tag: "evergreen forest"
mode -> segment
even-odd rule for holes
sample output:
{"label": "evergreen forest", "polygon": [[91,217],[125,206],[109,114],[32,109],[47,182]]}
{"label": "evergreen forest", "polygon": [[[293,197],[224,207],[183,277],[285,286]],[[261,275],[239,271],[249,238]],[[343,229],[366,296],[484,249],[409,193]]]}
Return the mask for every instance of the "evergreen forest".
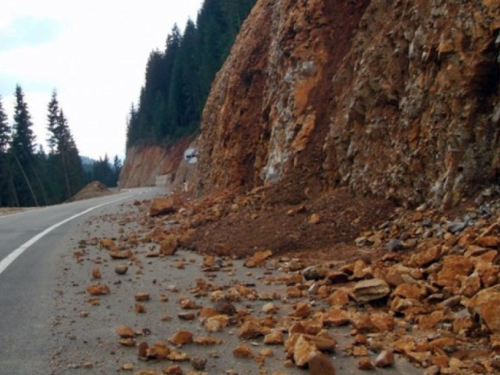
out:
{"label": "evergreen forest", "polygon": [[189,19],[182,33],[176,24],[168,35],[164,51],[155,50],[151,52],[146,66],[145,83],[141,90],[138,104],[131,106],[127,121],[127,147],[151,144],[169,144],[183,136],[195,133],[199,128],[202,111],[210,91],[211,84],[228,55],[242,24],[257,0],[205,0],[197,17],[196,24]]}
{"label": "evergreen forest", "polygon": [[33,124],[27,103],[22,88],[18,85],[15,91],[15,104],[12,124],[10,124],[0,96],[0,207],[14,207],[43,206],[60,203],[68,200],[90,181],[98,180],[111,187],[116,185],[121,168],[121,162],[117,156],[111,164],[107,156],[89,165],[83,165],[66,117],[57,99],[55,90],[48,105],[47,121],[48,145],[49,149],[47,154],[41,146],[37,146],[32,128]]}

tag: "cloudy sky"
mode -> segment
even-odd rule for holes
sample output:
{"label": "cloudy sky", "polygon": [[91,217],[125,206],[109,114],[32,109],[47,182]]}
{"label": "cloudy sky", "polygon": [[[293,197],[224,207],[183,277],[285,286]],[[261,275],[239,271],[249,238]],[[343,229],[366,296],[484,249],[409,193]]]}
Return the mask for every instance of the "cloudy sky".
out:
{"label": "cloudy sky", "polygon": [[13,94],[17,83],[23,88],[33,121],[38,144],[43,144],[45,149],[47,107],[53,88],[57,90],[59,102],[67,118],[81,155],[97,159],[107,153],[111,158],[115,155],[124,156],[126,116],[132,102],[137,102],[141,86],[144,82],[145,66],[150,52],[154,49],[164,49],[166,38],[175,23],[183,30],[188,18],[195,20],[203,0],[31,0],[2,0],[0,8],[0,94],[11,123],[14,104]]}

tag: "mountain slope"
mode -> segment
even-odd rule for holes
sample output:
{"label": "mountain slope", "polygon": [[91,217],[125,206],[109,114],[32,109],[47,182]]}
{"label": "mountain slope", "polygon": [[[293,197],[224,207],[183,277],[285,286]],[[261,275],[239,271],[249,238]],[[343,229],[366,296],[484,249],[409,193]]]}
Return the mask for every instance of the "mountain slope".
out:
{"label": "mountain slope", "polygon": [[499,171],[498,127],[500,116],[498,89],[500,74],[498,62],[499,1],[440,1],[398,2],[356,0],[327,2],[318,0],[306,2],[259,0],[245,23],[227,61],[217,76],[203,114],[197,185],[198,192],[209,192],[220,188],[235,187],[247,190],[266,183],[291,180],[309,190],[346,185],[357,194],[368,194],[391,199],[403,204],[417,204],[428,200],[437,205],[455,204],[476,190],[478,184],[495,182]]}

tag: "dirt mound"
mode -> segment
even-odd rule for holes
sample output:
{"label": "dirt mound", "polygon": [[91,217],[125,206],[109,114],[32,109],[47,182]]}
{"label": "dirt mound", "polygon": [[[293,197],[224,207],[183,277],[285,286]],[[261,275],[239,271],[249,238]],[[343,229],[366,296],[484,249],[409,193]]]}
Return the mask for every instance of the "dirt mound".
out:
{"label": "dirt mound", "polygon": [[93,181],[87,185],[69,200],[69,202],[99,197],[108,195],[112,194],[112,190],[111,192],[106,185],[99,181]]}

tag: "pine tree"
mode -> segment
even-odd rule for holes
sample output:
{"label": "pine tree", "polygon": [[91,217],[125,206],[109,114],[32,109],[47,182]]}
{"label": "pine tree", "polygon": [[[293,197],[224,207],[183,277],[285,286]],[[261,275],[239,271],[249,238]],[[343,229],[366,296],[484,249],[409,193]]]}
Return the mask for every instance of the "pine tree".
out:
{"label": "pine tree", "polygon": [[11,177],[9,161],[7,152],[7,148],[9,144],[10,138],[10,128],[8,124],[8,119],[6,114],[3,108],[2,99],[0,96],[0,207],[4,207],[13,204],[11,196],[12,192],[11,187]]}
{"label": "pine tree", "polygon": [[16,101],[14,115],[13,133],[11,139],[10,150],[14,163],[13,173],[14,183],[19,201],[21,206],[34,205],[39,206],[37,196],[34,189],[35,182],[34,157],[34,142],[35,138],[32,129],[32,123],[27,104],[24,99],[24,94],[20,86],[17,84],[15,94]]}
{"label": "pine tree", "polygon": [[47,129],[48,131],[48,137],[47,142],[49,146],[49,152],[52,153],[57,144],[58,132],[58,119],[60,110],[55,89],[52,94],[51,100],[48,105],[48,117],[47,115],[48,123]]}
{"label": "pine tree", "polygon": [[0,153],[5,153],[10,140],[10,128],[8,124],[8,119],[3,107],[2,101],[2,97],[0,95]]}

